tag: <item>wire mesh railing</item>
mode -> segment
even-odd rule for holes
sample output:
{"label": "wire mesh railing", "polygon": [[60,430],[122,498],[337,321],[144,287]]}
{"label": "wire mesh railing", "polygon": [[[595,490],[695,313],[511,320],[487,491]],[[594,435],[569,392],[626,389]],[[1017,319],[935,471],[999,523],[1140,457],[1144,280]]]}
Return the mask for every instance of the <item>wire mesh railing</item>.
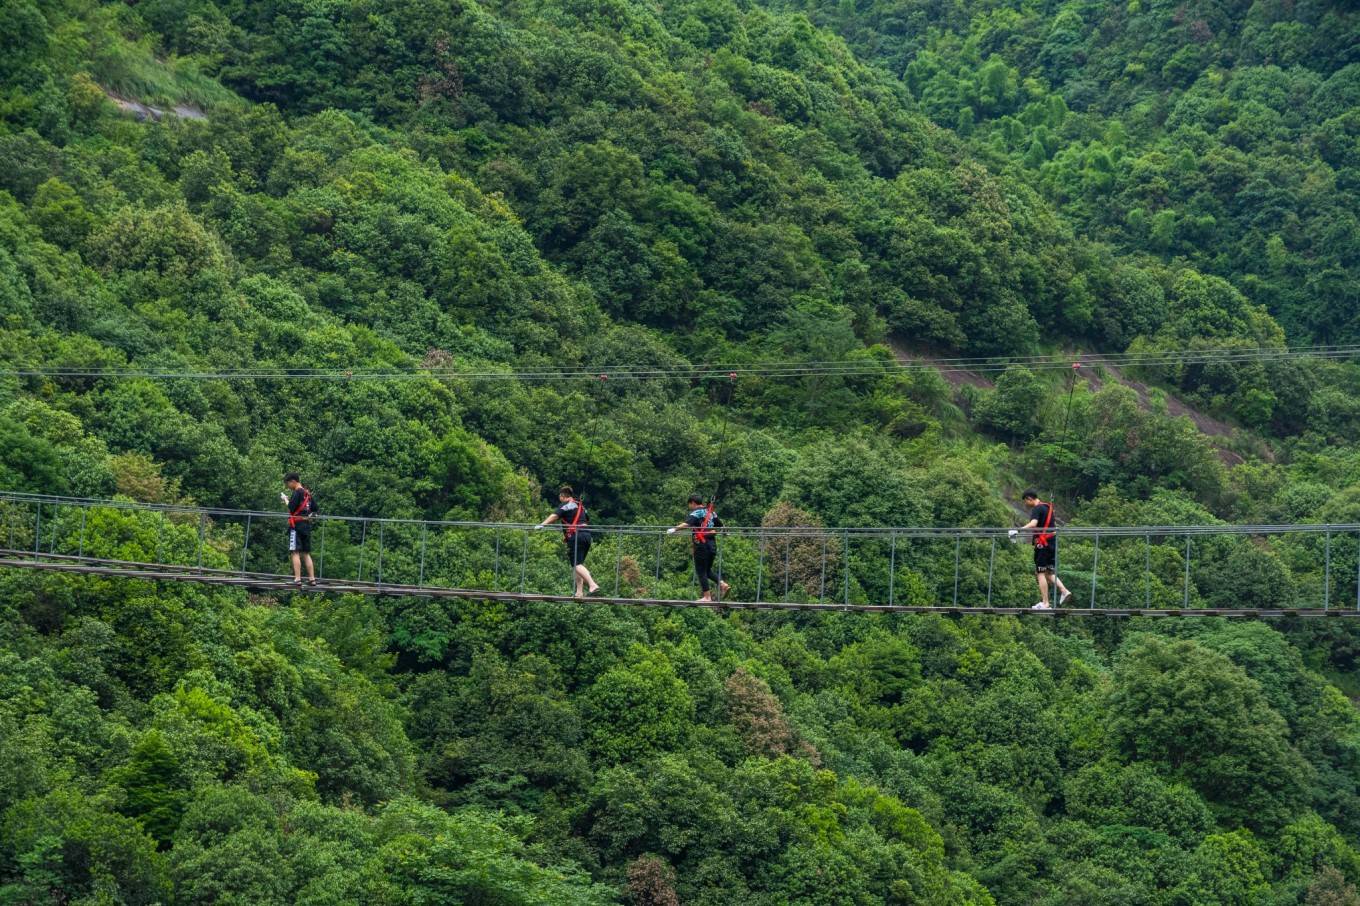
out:
{"label": "wire mesh railing", "polygon": [[[1311,610],[1360,612],[1360,524],[1258,525],[1058,526],[1057,573],[1070,593],[1062,607],[1095,610]],[[1005,527],[827,527],[811,525],[725,526],[717,531],[719,576],[731,585],[729,601],[785,602],[841,608],[871,606],[1026,607],[1038,599],[1031,553],[1024,534],[1012,544]],[[0,537],[6,557],[145,565],[172,571],[289,579],[286,513],[0,492]],[[532,524],[326,515],[317,518],[311,534],[315,571],[323,584],[354,582],[379,587],[469,589],[536,595],[570,595],[574,579],[559,526],[537,531]],[[699,595],[686,536],[666,536],[666,525],[595,525],[589,529],[593,543],[585,563],[610,599],[675,600]]]}

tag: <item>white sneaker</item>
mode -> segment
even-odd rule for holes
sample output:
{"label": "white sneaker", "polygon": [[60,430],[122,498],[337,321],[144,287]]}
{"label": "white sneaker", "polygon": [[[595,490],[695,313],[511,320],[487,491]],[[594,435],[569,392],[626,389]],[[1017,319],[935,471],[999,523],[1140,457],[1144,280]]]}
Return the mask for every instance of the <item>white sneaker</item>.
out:
{"label": "white sneaker", "polygon": [[1046,610],[1051,609],[1051,605],[1047,603],[1041,601],[1032,606],[1031,609],[1036,610]]}
{"label": "white sneaker", "polygon": [[1058,606],[1063,606],[1072,595],[1070,590],[1061,595],[1058,602]]}

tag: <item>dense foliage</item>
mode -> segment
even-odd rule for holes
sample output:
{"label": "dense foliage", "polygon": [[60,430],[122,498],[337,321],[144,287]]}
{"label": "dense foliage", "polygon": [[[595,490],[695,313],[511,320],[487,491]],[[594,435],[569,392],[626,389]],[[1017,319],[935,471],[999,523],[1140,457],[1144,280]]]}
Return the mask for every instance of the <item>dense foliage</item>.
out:
{"label": "dense foliage", "polygon": [[[536,520],[561,480],[585,488],[597,521],[674,522],[689,491],[719,486],[724,517],[744,524],[1000,525],[1012,518],[1005,494],[1041,478],[1068,518],[1093,524],[1360,521],[1360,370],[1310,361],[1083,372],[1078,381],[1020,368],[953,386],[933,371],[893,368],[903,353],[1034,354],[1064,343],[1111,352],[1355,339],[1356,13],[1306,2],[1286,6],[809,4],[803,12],[734,2],[313,2],[0,0],[0,489],[269,509],[284,469],[300,469],[329,514]],[[1354,629],[1200,622],[1052,624],[1029,621],[710,613],[302,596],[260,600],[228,589],[0,574],[0,903],[592,903],[1339,904],[1360,902],[1360,750]],[[1316,542],[1220,543],[1198,550],[1189,589],[1193,605],[1305,603],[1325,579]],[[526,368],[860,361],[862,375],[704,381],[516,381],[469,377]],[[197,528],[170,517],[108,511],[81,531],[89,554],[139,560],[193,551]],[[205,380],[165,375],[244,369],[408,370],[409,381]],[[899,601],[939,602],[944,551],[922,544],[893,577]],[[1109,548],[1103,591],[1114,604],[1142,597],[1142,556]],[[1179,595],[1180,553],[1159,546],[1149,597]],[[783,580],[808,594],[815,570],[793,544]],[[997,593],[1029,604],[1032,578],[1008,568]],[[207,565],[228,566],[229,526],[209,531]],[[847,569],[847,596],[881,599],[877,580]],[[1326,572],[1340,595],[1358,566],[1350,549]],[[178,112],[139,122],[119,109],[130,101]],[[751,550],[727,547],[740,594]],[[686,590],[678,548],[661,588]],[[832,572],[875,552],[831,549]]]}

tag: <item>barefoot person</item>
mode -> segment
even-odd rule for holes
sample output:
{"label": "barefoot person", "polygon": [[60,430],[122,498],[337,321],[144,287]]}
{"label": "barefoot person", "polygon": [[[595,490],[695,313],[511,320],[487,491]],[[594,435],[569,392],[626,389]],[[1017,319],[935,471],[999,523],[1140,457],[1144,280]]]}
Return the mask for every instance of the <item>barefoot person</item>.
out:
{"label": "barefoot person", "polygon": [[718,518],[711,502],[705,503],[696,495],[691,495],[687,501],[690,511],[686,519],[677,525],[667,530],[668,535],[686,528],[692,528],[692,551],[696,574],[700,583],[701,595],[698,601],[713,601],[709,581],[717,584],[720,596],[725,596],[731,587],[712,571],[717,558],[717,547],[714,529],[723,525],[722,520]]}
{"label": "barefoot person", "polygon": [[303,562],[305,562],[309,585],[317,585],[311,551],[312,519],[316,512],[315,502],[310,491],[300,483],[298,472],[289,472],[284,478],[287,491],[280,493],[281,500],[287,508],[288,549],[290,554],[294,586],[300,587],[302,583],[301,572]]}
{"label": "barefoot person", "polygon": [[564,485],[559,490],[559,507],[542,522],[535,526],[536,531],[558,521],[562,523],[567,558],[573,569],[576,597],[582,597],[585,590],[592,595],[600,589],[585,564],[591,543],[591,536],[588,529],[589,521],[585,507],[575,498],[572,488]]}
{"label": "barefoot person", "polygon": [[1041,600],[1032,609],[1050,609],[1050,579],[1060,595],[1057,603],[1060,607],[1072,594],[1057,576],[1056,571],[1057,537],[1052,530],[1054,522],[1054,506],[1050,503],[1041,501],[1036,491],[1027,489],[1022,496],[1023,503],[1031,508],[1029,521],[1018,530],[1013,529],[1008,533],[1013,540],[1021,530],[1032,530],[1035,569]]}

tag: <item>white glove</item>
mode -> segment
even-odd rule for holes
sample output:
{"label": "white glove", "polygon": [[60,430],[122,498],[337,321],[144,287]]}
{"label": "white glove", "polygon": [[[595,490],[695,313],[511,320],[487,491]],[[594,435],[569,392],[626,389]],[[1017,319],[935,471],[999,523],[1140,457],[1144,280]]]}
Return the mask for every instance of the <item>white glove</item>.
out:
{"label": "white glove", "polygon": [[677,531],[677,527],[672,527],[667,529],[666,534],[671,535]]}
{"label": "white glove", "polygon": [[534,531],[540,530],[546,527],[541,523],[540,524],[536,524],[533,528]]}
{"label": "white glove", "polygon": [[289,502],[290,498],[286,492],[280,492],[280,499],[286,506]]}
{"label": "white glove", "polygon": [[1008,530],[1008,537],[1013,543],[1017,540],[1019,532],[1015,529]]}

